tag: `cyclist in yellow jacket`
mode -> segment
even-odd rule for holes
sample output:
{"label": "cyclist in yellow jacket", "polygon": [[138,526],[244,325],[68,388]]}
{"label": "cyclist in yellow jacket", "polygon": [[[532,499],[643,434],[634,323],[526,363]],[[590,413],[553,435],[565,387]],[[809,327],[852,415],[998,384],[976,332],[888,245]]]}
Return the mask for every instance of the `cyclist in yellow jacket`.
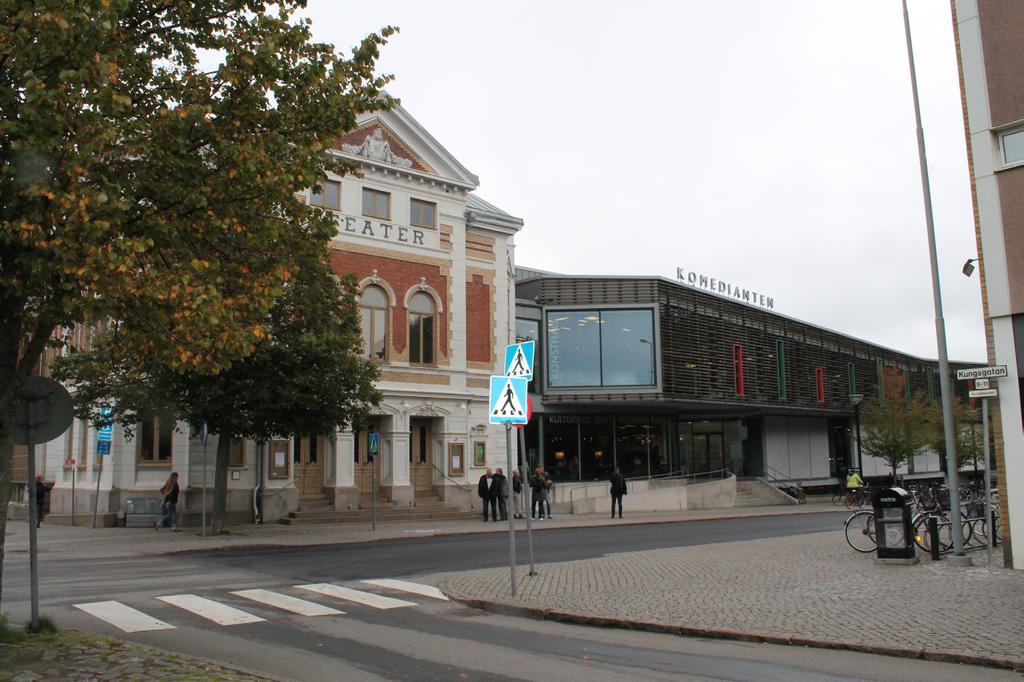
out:
{"label": "cyclist in yellow jacket", "polygon": [[862,490],[864,482],[855,469],[850,469],[846,480],[847,496],[847,505],[850,506],[856,503],[859,507],[861,504],[858,500],[858,496]]}

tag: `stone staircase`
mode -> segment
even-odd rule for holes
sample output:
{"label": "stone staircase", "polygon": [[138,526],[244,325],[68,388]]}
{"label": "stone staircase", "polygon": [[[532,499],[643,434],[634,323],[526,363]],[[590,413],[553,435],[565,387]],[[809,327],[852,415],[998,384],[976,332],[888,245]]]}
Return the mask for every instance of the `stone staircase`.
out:
{"label": "stone staircase", "polygon": [[[395,507],[393,503],[380,496],[376,497],[376,522],[382,522],[460,520],[477,518],[479,513],[446,506],[436,492],[417,492],[414,507]],[[299,502],[299,508],[280,520],[285,525],[301,525],[368,522],[372,520],[371,498],[368,494],[360,497],[358,509],[336,511],[325,496],[303,496]]]}
{"label": "stone staircase", "polygon": [[759,479],[737,479],[735,507],[783,506],[794,504],[789,498],[773,486]]}

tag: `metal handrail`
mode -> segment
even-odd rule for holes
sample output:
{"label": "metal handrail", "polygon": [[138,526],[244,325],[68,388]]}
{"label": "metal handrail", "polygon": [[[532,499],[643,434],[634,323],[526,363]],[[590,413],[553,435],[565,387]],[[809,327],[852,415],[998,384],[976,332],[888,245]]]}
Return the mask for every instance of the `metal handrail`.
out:
{"label": "metal handrail", "polygon": [[431,462],[433,469],[442,475],[442,477],[446,479],[454,484],[462,490],[472,492],[473,489],[471,484],[464,484],[457,481],[453,479],[449,476],[441,469],[435,463]]}
{"label": "metal handrail", "polygon": [[783,477],[781,472],[765,464],[764,465],[765,472],[759,479],[771,486],[783,495],[794,504],[799,504],[799,500],[794,497],[784,490],[790,483],[795,482],[799,485],[799,481],[790,477]]}

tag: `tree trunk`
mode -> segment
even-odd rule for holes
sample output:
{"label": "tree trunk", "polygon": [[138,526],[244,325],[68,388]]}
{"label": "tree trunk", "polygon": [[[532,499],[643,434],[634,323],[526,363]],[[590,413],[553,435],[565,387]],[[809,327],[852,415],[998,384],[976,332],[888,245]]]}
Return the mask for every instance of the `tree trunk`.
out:
{"label": "tree trunk", "polygon": [[218,434],[218,440],[215,464],[215,476],[211,525],[211,534],[220,533],[223,528],[226,508],[228,461],[232,437],[228,434]]}

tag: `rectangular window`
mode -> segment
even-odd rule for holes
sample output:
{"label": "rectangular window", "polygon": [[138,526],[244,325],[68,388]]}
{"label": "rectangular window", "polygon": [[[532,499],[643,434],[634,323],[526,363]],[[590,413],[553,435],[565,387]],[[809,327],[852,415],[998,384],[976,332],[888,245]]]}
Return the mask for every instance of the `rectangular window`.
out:
{"label": "rectangular window", "polygon": [[785,401],[788,397],[786,377],[785,343],[781,340],[776,340],[777,364],[778,398]]}
{"label": "rectangular window", "polygon": [[389,193],[367,188],[363,188],[362,193],[362,214],[366,216],[372,217],[384,220],[390,220],[390,195]]}
{"label": "rectangular window", "polygon": [[139,464],[170,464],[172,457],[172,441],[175,424],[173,417],[167,416],[154,416],[144,420],[139,431]]}
{"label": "rectangular window", "polygon": [[1008,166],[1020,163],[1024,163],[1024,130],[1015,130],[1015,131],[1004,133],[1000,136],[1001,146],[1003,157],[1003,164]]}
{"label": "rectangular window", "polygon": [[243,439],[239,439],[232,439],[228,455],[228,466],[236,468],[244,467],[245,443]]}
{"label": "rectangular window", "polygon": [[419,426],[419,437],[418,458],[420,464],[425,464],[427,460],[427,437],[428,439],[427,428],[424,426]]}
{"label": "rectangular window", "polygon": [[745,397],[745,392],[744,372],[743,363],[743,348],[741,344],[733,344],[734,394],[739,397]]}
{"label": "rectangular window", "polygon": [[817,402],[821,403],[825,403],[825,395],[824,372],[823,368],[819,367],[815,369],[817,396]]}
{"label": "rectangular window", "polygon": [[272,441],[269,453],[270,457],[269,476],[272,479],[287,479],[289,476],[289,462],[288,458],[289,440],[280,439]]}
{"label": "rectangular window", "polygon": [[574,387],[653,386],[657,384],[653,310],[649,309],[629,310],[576,310],[550,311],[546,313],[547,333],[546,362],[548,386],[553,388]]}
{"label": "rectangular window", "polygon": [[328,180],[324,180],[319,188],[315,187],[311,189],[310,198],[310,205],[321,207],[336,211],[340,209],[341,185],[340,181]]}
{"label": "rectangular window", "polygon": [[410,225],[419,227],[423,227],[433,229],[436,227],[436,204],[416,199],[410,199]]}

